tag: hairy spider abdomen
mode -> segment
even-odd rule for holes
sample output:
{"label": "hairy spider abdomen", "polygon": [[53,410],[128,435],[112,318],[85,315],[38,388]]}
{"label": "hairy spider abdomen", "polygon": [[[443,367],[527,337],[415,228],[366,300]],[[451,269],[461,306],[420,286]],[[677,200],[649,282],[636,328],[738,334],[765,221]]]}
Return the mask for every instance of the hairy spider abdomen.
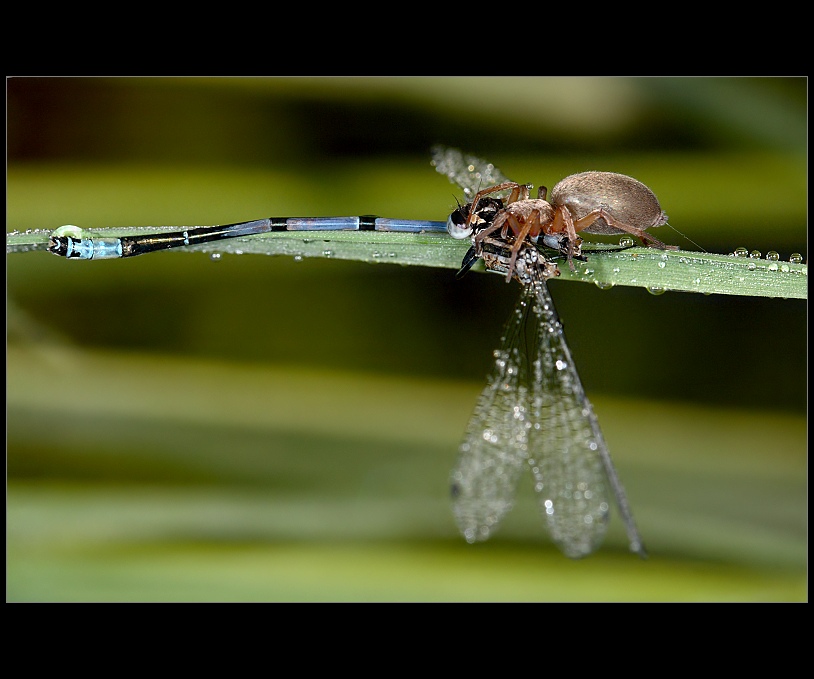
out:
{"label": "hairy spider abdomen", "polygon": [[[643,230],[662,225],[667,222],[667,215],[663,212],[655,195],[647,186],[632,177],[612,172],[589,171],[567,176],[553,187],[550,197],[551,202],[555,207],[564,206],[569,210],[575,221],[598,209],[602,208],[618,221]],[[619,234],[625,231],[610,226],[604,218],[600,217],[584,229],[585,232],[595,234]]]}

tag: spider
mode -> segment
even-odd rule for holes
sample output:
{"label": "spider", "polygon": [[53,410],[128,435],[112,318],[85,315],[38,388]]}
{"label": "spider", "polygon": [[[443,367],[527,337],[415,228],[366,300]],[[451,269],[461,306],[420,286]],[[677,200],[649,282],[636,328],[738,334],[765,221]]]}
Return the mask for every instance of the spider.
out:
{"label": "spider", "polygon": [[[478,191],[470,204],[459,208],[448,218],[447,229],[454,238],[467,238],[477,229],[474,239],[475,257],[481,254],[484,240],[498,230],[505,242],[510,232],[514,237],[508,268],[507,281],[511,280],[518,253],[525,243],[537,241],[542,233],[544,244],[559,250],[567,256],[569,267],[574,271],[573,258],[580,258],[581,239],[576,233],[609,234],[627,233],[641,239],[646,246],[676,251],[677,246],[666,245],[645,231],[649,228],[665,224],[668,216],[662,211],[654,193],[644,184],[626,175],[608,172],[589,171],[569,176],[555,185],[551,193],[551,202],[547,201],[547,187],[539,186],[537,199],[529,199],[530,186],[509,181]],[[511,193],[504,204],[488,195],[510,189]]]}

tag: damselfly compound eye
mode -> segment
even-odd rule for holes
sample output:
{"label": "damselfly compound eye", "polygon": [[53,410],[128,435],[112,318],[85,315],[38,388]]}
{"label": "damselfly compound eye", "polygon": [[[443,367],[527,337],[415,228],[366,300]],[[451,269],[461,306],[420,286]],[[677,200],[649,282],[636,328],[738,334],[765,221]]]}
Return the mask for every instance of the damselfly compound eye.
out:
{"label": "damselfly compound eye", "polygon": [[464,206],[453,211],[448,218],[446,225],[447,231],[449,235],[456,239],[463,239],[469,237],[473,231],[473,226],[467,226],[468,209],[465,214],[464,210],[468,206]]}

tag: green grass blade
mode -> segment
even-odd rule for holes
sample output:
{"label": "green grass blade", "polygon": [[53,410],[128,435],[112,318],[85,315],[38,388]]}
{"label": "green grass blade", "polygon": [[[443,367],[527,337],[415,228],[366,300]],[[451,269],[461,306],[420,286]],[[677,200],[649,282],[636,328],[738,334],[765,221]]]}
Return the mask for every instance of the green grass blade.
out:
{"label": "green grass blade", "polygon": [[[592,282],[602,288],[617,286],[645,287],[656,294],[667,290],[701,293],[806,299],[807,295],[807,264],[741,256],[679,251],[665,251],[640,247],[621,250],[602,245],[583,248],[588,255],[588,262],[576,262],[574,272],[566,266],[560,266],[562,279]],[[338,232],[274,233],[225,240],[168,252],[206,252],[216,257],[223,255],[258,254],[295,257],[317,257],[380,263],[450,268],[458,268],[470,241],[456,241],[443,234],[413,234],[382,232]],[[48,231],[7,234],[7,252],[15,252],[44,249],[47,245]],[[88,230],[92,234],[120,237],[150,232],[175,230],[175,227],[125,227],[121,228]]]}

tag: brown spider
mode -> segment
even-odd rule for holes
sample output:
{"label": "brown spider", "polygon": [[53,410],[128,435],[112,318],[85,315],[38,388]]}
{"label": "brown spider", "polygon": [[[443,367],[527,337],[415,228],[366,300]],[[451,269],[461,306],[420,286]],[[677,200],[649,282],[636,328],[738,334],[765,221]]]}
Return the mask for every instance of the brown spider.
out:
{"label": "brown spider", "polygon": [[668,216],[662,211],[654,193],[642,183],[625,175],[607,172],[590,171],[569,176],[558,183],[551,192],[551,202],[546,201],[547,187],[539,186],[537,199],[529,199],[530,186],[511,182],[505,182],[479,191],[474,197],[465,223],[455,237],[465,237],[473,232],[480,202],[485,196],[503,190],[512,189],[508,198],[489,224],[476,233],[474,239],[475,253],[480,254],[484,240],[499,229],[501,238],[507,240],[510,230],[514,238],[506,281],[511,280],[517,256],[524,243],[533,242],[540,236],[558,236],[568,244],[562,246],[570,267],[574,271],[573,258],[578,257],[581,240],[576,233],[609,234],[628,233],[640,239],[646,246],[674,250],[679,247],[665,244],[646,232],[649,228],[665,224]]}

